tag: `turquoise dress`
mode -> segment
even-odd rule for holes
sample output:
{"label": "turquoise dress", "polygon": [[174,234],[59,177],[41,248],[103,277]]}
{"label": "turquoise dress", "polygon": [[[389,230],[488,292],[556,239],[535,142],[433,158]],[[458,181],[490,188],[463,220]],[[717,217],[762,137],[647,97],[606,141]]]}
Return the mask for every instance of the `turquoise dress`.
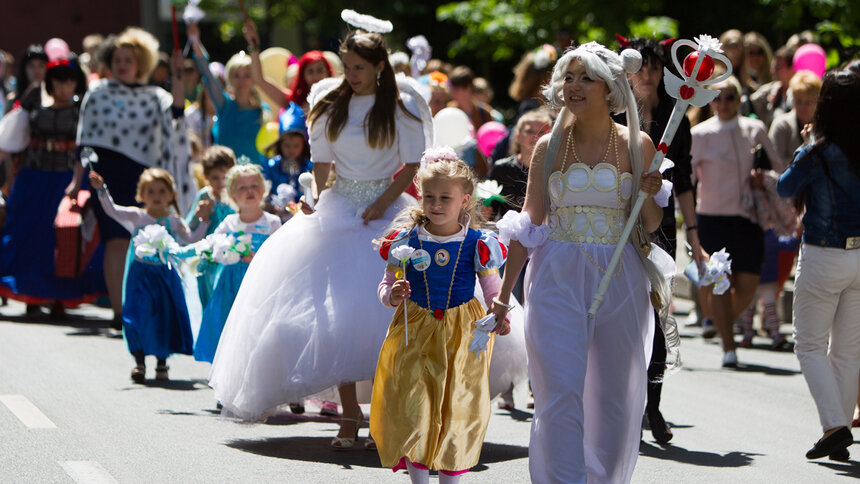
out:
{"label": "turquoise dress", "polygon": [[[220,337],[225,324],[248,267],[248,263],[242,261],[229,265],[217,265],[214,288],[211,299],[204,308],[200,329],[194,347],[194,358],[199,361],[207,361],[211,363],[214,359]],[[251,236],[250,252],[254,253],[259,250],[263,243],[280,225],[280,221],[276,216],[269,214],[265,215],[254,224],[247,224],[246,228]],[[225,226],[235,230],[237,226],[238,214],[234,214],[223,222],[218,231],[222,233],[228,233],[237,238],[245,232],[232,230],[228,232],[224,230]]]}
{"label": "turquoise dress", "polygon": [[[211,200],[215,203],[213,212],[210,216],[210,222],[207,230],[204,236],[212,235],[226,217],[234,212],[231,206],[223,201],[214,199],[211,194],[211,187],[207,186],[199,190],[196,198],[192,206],[192,210],[186,215],[186,222],[192,230],[196,228],[198,221],[195,214],[195,210],[199,202],[203,200]],[[219,266],[201,261],[198,267],[197,287],[201,306],[205,308],[208,303],[215,285],[216,272]]]}
{"label": "turquoise dress", "polygon": [[[208,69],[208,59],[195,56],[194,59],[201,74],[203,84],[211,98],[216,102],[217,118],[212,129],[214,144],[227,146],[233,150],[238,161],[243,156],[247,157],[250,161],[260,166],[264,165],[265,159],[256,147],[256,138],[262,124],[263,116],[263,108],[257,107],[243,108],[224,90]],[[220,94],[221,102],[217,102],[219,96],[214,95],[215,91]]]}

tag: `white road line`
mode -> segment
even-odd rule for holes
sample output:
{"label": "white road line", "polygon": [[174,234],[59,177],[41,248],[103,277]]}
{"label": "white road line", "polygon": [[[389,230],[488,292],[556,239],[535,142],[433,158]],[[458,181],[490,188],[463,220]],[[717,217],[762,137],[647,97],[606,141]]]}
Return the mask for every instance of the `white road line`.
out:
{"label": "white road line", "polygon": [[56,428],[56,425],[31,402],[27,398],[22,395],[0,395],[0,403],[2,403],[23,423],[30,428]]}
{"label": "white road line", "polygon": [[98,462],[92,461],[63,461],[59,463],[70,477],[77,483],[86,484],[117,484],[117,482]]}

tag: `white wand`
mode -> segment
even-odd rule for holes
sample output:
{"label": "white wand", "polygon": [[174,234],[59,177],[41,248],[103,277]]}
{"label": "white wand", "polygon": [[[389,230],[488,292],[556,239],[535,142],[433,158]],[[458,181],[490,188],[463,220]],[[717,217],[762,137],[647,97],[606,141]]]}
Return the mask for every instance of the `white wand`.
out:
{"label": "white wand", "polygon": [[[720,42],[706,34],[695,38],[696,43],[686,39],[677,41],[672,46],[672,60],[683,79],[677,77],[664,67],[664,80],[668,94],[677,100],[648,171],[653,172],[659,169],[689,104],[702,107],[719,95],[719,91],[706,89],[703,87],[720,82],[731,76],[732,69],[730,60],[722,54]],[[620,261],[622,253],[635,225],[644,202],[648,195],[640,190],[616,248],[601,281],[588,312],[588,318],[593,319],[604,298],[613,274]],[[682,68],[678,61],[677,54],[678,48],[685,45],[696,50],[685,57]],[[710,79],[714,71],[714,58],[724,63],[727,69],[724,74],[714,79]]]}

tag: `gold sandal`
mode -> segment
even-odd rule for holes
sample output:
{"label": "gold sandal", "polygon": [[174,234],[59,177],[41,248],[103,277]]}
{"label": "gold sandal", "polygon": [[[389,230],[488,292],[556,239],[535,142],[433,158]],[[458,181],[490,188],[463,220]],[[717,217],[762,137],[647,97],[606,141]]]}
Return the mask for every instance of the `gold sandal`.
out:
{"label": "gold sandal", "polygon": [[345,417],[341,417],[341,426],[345,422],[355,422],[355,437],[334,437],[330,443],[330,447],[335,450],[345,450],[353,448],[358,437],[359,430],[364,420],[363,414],[360,413],[358,418],[354,419]]}

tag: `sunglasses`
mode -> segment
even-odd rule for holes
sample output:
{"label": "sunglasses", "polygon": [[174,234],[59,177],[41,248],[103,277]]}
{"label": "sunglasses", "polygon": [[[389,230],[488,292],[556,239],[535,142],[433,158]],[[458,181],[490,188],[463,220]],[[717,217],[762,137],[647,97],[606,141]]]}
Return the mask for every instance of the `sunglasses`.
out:
{"label": "sunglasses", "polygon": [[762,56],[764,55],[764,51],[761,49],[749,49],[748,51],[748,55],[753,56]]}
{"label": "sunglasses", "polygon": [[722,102],[726,102],[730,103],[736,101],[737,99],[737,95],[735,94],[726,94],[718,96],[712,101],[718,103]]}

